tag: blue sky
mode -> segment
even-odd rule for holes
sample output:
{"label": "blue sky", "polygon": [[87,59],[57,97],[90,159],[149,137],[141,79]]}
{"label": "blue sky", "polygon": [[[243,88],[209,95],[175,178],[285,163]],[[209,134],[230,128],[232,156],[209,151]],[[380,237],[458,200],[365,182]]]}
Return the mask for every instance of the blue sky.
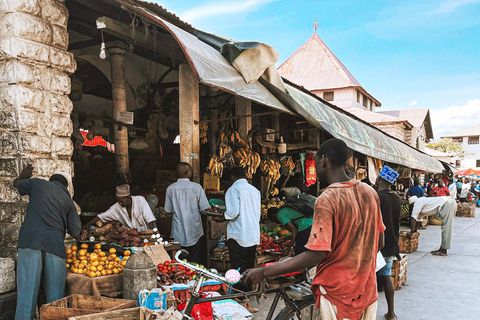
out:
{"label": "blue sky", "polygon": [[375,0],[365,1],[315,0],[183,0],[156,0],[159,4],[199,29],[239,40],[264,42],[274,47],[281,54],[277,66],[287,58],[313,34],[314,18],[318,20],[318,34],[366,89],[383,103],[380,110],[430,107],[436,137],[462,128],[480,123],[480,0],[414,1],[409,0],[399,1]]}

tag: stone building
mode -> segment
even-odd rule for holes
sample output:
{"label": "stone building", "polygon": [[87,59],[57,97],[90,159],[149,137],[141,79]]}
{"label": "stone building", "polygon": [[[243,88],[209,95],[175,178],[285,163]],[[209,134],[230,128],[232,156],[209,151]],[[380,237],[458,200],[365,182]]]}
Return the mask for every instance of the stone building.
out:
{"label": "stone building", "polygon": [[315,31],[311,38],[281,64],[278,69],[280,74],[286,79],[306,88],[325,100],[343,109],[349,113],[393,136],[424,152],[426,142],[434,138],[430,118],[429,109],[416,109],[379,112],[376,110],[382,104],[370,94],[364,88],[340,60],[320,38]]}
{"label": "stone building", "polygon": [[357,108],[374,112],[376,108],[381,106],[380,102],[364,89],[360,83],[322,40],[316,32],[296,51],[282,63],[278,69],[281,76],[292,82],[300,85],[311,91],[323,99],[344,109],[353,108]]}
{"label": "stone building", "polygon": [[12,183],[25,165],[29,163],[33,165],[36,176],[46,178],[58,171],[73,173],[71,158],[73,151],[73,145],[70,137],[72,133],[72,123],[70,116],[73,106],[68,96],[70,92],[70,76],[76,69],[76,62],[72,53],[68,52],[68,34],[67,30],[68,12],[64,2],[57,0],[18,0],[14,1],[0,1],[0,134],[1,138],[0,149],[0,257],[14,257],[16,253],[16,245],[20,225],[25,214],[28,197],[20,197]]}

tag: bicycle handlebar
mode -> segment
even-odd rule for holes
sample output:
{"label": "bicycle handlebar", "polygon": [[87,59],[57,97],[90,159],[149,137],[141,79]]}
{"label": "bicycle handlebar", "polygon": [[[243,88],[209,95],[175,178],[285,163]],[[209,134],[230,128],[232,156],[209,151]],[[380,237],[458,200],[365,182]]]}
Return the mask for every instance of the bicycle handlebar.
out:
{"label": "bicycle handlebar", "polygon": [[175,264],[179,264],[192,270],[199,274],[215,280],[217,280],[226,284],[230,285],[233,283],[228,282],[225,278],[219,275],[209,271],[205,269],[200,268],[194,265],[187,262],[181,260],[180,257],[182,254],[186,254],[188,256],[189,253],[185,250],[184,249],[180,249],[175,256],[175,260],[178,262]]}

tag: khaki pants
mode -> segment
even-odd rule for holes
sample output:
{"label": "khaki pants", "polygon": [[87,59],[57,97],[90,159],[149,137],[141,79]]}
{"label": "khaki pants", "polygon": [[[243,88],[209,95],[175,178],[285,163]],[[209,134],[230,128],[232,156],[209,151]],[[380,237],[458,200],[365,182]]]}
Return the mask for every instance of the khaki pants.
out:
{"label": "khaki pants", "polygon": [[[343,319],[337,319],[337,307],[334,305],[322,295],[320,297],[320,314],[322,320],[350,320],[345,318]],[[360,320],[375,320],[377,311],[377,301],[376,301],[366,308],[361,317]],[[323,293],[325,292],[324,287],[320,286],[319,290]]]}

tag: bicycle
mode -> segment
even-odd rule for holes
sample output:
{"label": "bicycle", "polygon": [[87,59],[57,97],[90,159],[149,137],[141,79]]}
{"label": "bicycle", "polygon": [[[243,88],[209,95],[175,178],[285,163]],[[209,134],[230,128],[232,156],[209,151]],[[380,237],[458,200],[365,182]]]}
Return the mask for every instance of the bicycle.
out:
{"label": "bicycle", "polygon": [[[288,283],[286,275],[279,278],[280,286],[278,289],[270,289],[266,290],[260,284],[258,289],[254,291],[243,292],[214,297],[201,298],[199,293],[203,283],[208,279],[216,280],[223,283],[232,289],[232,284],[224,277],[181,260],[180,256],[185,254],[188,255],[188,251],[180,250],[175,255],[176,264],[186,267],[196,272],[197,276],[193,290],[190,291],[190,297],[187,302],[183,311],[183,320],[189,320],[193,319],[191,313],[194,305],[207,302],[211,302],[246,297],[259,296],[265,293],[277,292],[268,313],[266,320],[272,319],[280,299],[284,300],[285,308],[281,310],[275,318],[275,320],[299,319],[321,319],[315,308],[315,301],[309,285],[304,280],[298,281],[295,284],[284,286]],[[305,272],[302,273],[305,279]],[[242,279],[245,274],[243,274],[240,280]],[[287,291],[289,288],[291,292]]]}

